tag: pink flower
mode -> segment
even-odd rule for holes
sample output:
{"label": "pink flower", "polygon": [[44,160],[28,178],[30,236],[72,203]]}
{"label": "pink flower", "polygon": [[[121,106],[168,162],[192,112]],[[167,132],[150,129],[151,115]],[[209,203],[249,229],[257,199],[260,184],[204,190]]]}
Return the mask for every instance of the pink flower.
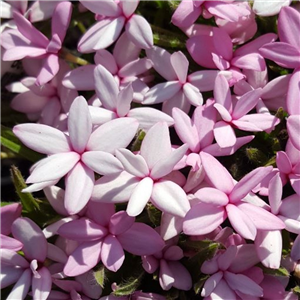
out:
{"label": "pink flower", "polygon": [[254,0],[254,1],[253,6],[252,8],[256,15],[263,16],[272,16],[278,14],[282,8],[282,7],[286,6],[290,6],[291,0],[270,1]]}
{"label": "pink flower", "polygon": [[232,226],[236,232],[246,239],[256,239],[257,229],[264,230],[275,230],[285,228],[285,225],[280,219],[261,207],[249,203],[244,199],[259,182],[270,172],[271,168],[266,168],[262,167],[254,170],[245,176],[236,184],[227,170],[213,157],[209,153],[201,152],[200,155],[203,167],[206,172],[207,180],[214,188],[208,187],[200,188],[194,195],[201,201],[197,204],[192,206],[190,210],[186,215],[183,224],[183,233],[190,235],[200,235],[209,233],[215,229],[228,218]]}
{"label": "pink flower", "polygon": [[79,245],[71,254],[64,268],[64,273],[69,276],[76,276],[86,272],[95,266],[101,260],[104,265],[111,271],[116,272],[122,265],[125,258],[124,250],[136,255],[150,255],[163,249],[164,243],[160,236],[149,226],[142,223],[135,223],[135,218],[128,216],[125,211],[120,211],[115,214],[114,204],[107,204],[97,203],[93,201],[89,203],[86,217],[66,223],[59,228],[58,233],[62,236],[79,242]]}
{"label": "pink flower", "polygon": [[106,123],[93,131],[91,118],[86,100],[81,96],[75,99],[71,106],[68,119],[68,123],[69,137],[59,130],[46,125],[36,124],[22,124],[15,126],[13,130],[16,136],[26,145],[35,151],[49,155],[48,157],[38,162],[33,166],[32,171],[26,182],[36,184],[37,190],[57,183],[60,178],[66,175],[65,181],[66,187],[65,206],[69,214],[75,214],[81,210],[87,203],[91,196],[94,184],[94,171],[101,174],[112,174],[121,172],[123,168],[121,164],[113,155],[116,149],[127,146],[135,135],[138,125],[137,120],[130,118],[120,118]]}
{"label": "pink flower", "polygon": [[27,19],[17,12],[14,12],[14,19],[19,30],[7,30],[2,34],[1,45],[5,50],[3,56],[3,60],[7,60],[9,61],[22,59],[26,57],[31,57],[43,59],[43,65],[36,80],[36,85],[43,85],[52,79],[57,73],[59,69],[59,61],[58,54],[62,46],[71,17],[72,5],[70,2],[59,2],[57,5],[53,14],[52,23],[52,38],[50,40],[33,26]]}
{"label": "pink flower", "polygon": [[183,156],[187,149],[187,145],[184,145],[172,151],[168,127],[166,123],[159,122],[149,129],[142,143],[141,147],[140,154],[134,154],[130,151],[126,149],[117,149],[116,156],[123,165],[124,171],[120,174],[116,176],[104,176],[97,181],[91,199],[102,202],[115,203],[128,201],[127,212],[130,216],[136,216],[141,213],[149,200],[159,209],[165,212],[183,217],[189,209],[190,206],[185,193],[179,185],[164,177],[172,172],[174,167]]}
{"label": "pink flower", "polygon": [[92,52],[101,49],[105,49],[116,41],[125,25],[125,31],[129,39],[140,48],[145,49],[150,49],[153,45],[153,37],[151,28],[148,22],[141,16],[134,13],[140,1],[127,1],[123,0],[116,2],[112,0],[95,2],[95,1],[82,0],[79,2],[97,15],[99,21],[88,30],[83,36],[79,42],[78,47],[78,51],[85,53]]}

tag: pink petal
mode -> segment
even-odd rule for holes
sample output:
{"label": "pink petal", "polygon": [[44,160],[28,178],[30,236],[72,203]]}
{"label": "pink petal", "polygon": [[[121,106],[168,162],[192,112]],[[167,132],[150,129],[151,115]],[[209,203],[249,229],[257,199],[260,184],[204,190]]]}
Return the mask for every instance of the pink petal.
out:
{"label": "pink petal", "polygon": [[70,108],[68,119],[68,126],[69,134],[73,149],[80,154],[84,151],[92,131],[92,122],[90,114],[88,109],[88,105],[84,97],[80,96],[75,98]]}
{"label": "pink petal", "polygon": [[237,202],[241,200],[258,184],[271,172],[272,168],[273,167],[259,167],[249,173],[240,180],[234,187],[229,196],[230,202],[232,203]]}
{"label": "pink petal", "polygon": [[279,172],[270,180],[269,185],[269,203],[271,207],[271,212],[275,215],[277,215],[279,211],[280,206],[282,202],[281,200],[282,198],[282,189],[283,187],[282,182],[280,177],[280,173]]}
{"label": "pink petal", "polygon": [[258,230],[255,240],[256,251],[260,260],[265,267],[273,269],[277,269],[280,267],[282,247],[282,237],[281,232],[280,230],[268,231],[262,231]]}
{"label": "pink petal", "polygon": [[[47,242],[40,228],[31,220],[27,218],[19,218],[13,223],[12,228],[12,233],[15,238],[20,241],[24,245],[22,250],[25,256],[29,261],[35,259],[42,262],[46,259],[47,249]],[[39,247],[37,247],[35,243],[32,243],[33,239],[38,243]]]}
{"label": "pink petal", "polygon": [[124,171],[119,174],[114,175],[104,176],[99,179],[95,183],[94,189],[92,193],[91,200],[109,203],[116,203],[127,202],[133,190],[140,180],[140,179],[135,177]]}
{"label": "pink petal", "polygon": [[69,214],[72,215],[77,213],[85,207],[91,197],[94,185],[94,172],[83,164],[79,162],[73,168],[66,177],[65,182],[66,187],[65,196],[65,207]]}
{"label": "pink petal", "polygon": [[1,233],[1,234],[5,235],[9,235],[11,232],[11,226],[14,221],[21,216],[22,209],[22,205],[19,203],[12,203],[14,204],[9,204],[1,207],[0,210]]}
{"label": "pink petal", "polygon": [[122,8],[122,10],[124,14],[127,18],[131,16],[133,14],[137,7],[139,3],[139,1],[126,1],[122,0],[120,3],[120,4]]}
{"label": "pink petal", "polygon": [[232,177],[231,176],[225,167],[222,166],[214,157],[207,153],[201,152],[200,153],[201,160],[207,176],[214,186],[218,189],[226,194],[229,194],[232,190],[234,186]]}
{"label": "pink petal", "polygon": [[149,169],[152,169],[157,162],[161,159],[165,158],[172,153],[171,147],[169,131],[167,124],[164,122],[159,122],[149,129],[142,143],[140,151],[141,154],[147,163]]}
{"label": "pink petal", "polygon": [[228,219],[229,219],[232,226],[241,236],[247,239],[254,240],[256,236],[257,231],[253,221],[241,210],[236,206],[232,204],[227,204],[226,209],[228,215]]}
{"label": "pink petal", "polygon": [[227,270],[234,260],[236,256],[237,252],[237,247],[234,245],[232,245],[228,247],[225,252],[221,254],[218,258],[218,261],[219,269],[223,271]]}
{"label": "pink petal", "polygon": [[86,296],[91,298],[92,299],[99,299],[102,293],[102,288],[100,285],[96,285],[91,281],[94,277],[94,271],[92,270],[84,274],[77,276],[76,276],[75,280],[79,283],[80,283],[82,287],[82,291]]}
{"label": "pink petal", "polygon": [[89,106],[89,112],[91,116],[93,126],[94,125],[101,125],[107,122],[117,118],[117,117],[116,113],[101,107]]}
{"label": "pink petal", "polygon": [[183,232],[188,235],[200,235],[209,233],[216,229],[227,217],[226,212],[223,207],[216,206],[209,204],[204,203],[200,203],[193,206],[188,212],[185,217],[183,224]]}
{"label": "pink petal", "polygon": [[160,262],[159,282],[163,290],[170,290],[175,280],[173,276],[173,274],[170,268],[169,269],[169,264],[163,259],[161,259]]}
{"label": "pink petal", "polygon": [[68,214],[64,206],[64,202],[65,192],[64,190],[56,186],[49,186],[51,187],[47,187],[43,190],[47,199],[56,212],[64,216],[68,216]]}
{"label": "pink petal", "polygon": [[116,155],[117,159],[121,162],[125,170],[129,173],[137,177],[141,177],[142,178],[149,175],[149,170],[147,164],[145,160],[142,156],[137,154],[137,155],[133,154],[130,150],[126,149],[120,149],[116,150]]}
{"label": "pink petal", "polygon": [[300,141],[298,137],[300,126],[300,115],[291,115],[293,116],[289,116],[287,120],[287,128],[289,135],[291,141],[295,148],[298,148],[296,149],[300,150]]}
{"label": "pink petal", "polygon": [[131,228],[122,234],[118,235],[118,239],[122,246],[124,250],[125,250],[132,254],[141,256],[142,255],[151,255],[160,251],[166,245],[158,233],[148,225],[141,223],[134,223]]}
{"label": "pink petal", "polygon": [[[116,149],[121,148],[126,148],[132,140],[136,132],[138,127],[138,123],[135,119],[126,117],[127,118],[119,118],[108,122],[102,125],[95,130],[91,135],[87,145],[86,150],[93,151],[105,151],[111,153],[113,153]],[[101,143],[98,142],[101,141]]]}
{"label": "pink petal", "polygon": [[232,121],[232,117],[231,115],[226,108],[222,105],[218,103],[216,103],[213,105],[214,107],[219,113],[222,119],[226,122],[230,122]]}
{"label": "pink petal", "polygon": [[98,240],[106,236],[108,232],[106,228],[86,218],[80,218],[80,219],[69,222],[62,225],[58,230],[58,234],[68,239],[69,239],[82,242],[85,241],[93,241]]}
{"label": "pink petal", "polygon": [[187,113],[190,111],[191,105],[186,97],[183,92],[183,89],[181,89],[171,98],[165,101],[162,106],[162,111],[167,114],[171,115],[172,113],[173,108],[177,107],[186,113]]}
{"label": "pink petal", "polygon": [[149,24],[142,16],[134,14],[131,17],[127,23],[125,27],[125,29],[129,39],[135,44],[139,47],[143,49],[150,49],[153,45],[153,37],[152,30]]}
{"label": "pink petal", "polygon": [[184,94],[190,103],[195,106],[201,106],[203,103],[203,97],[199,89],[195,86],[190,83],[185,83],[183,87],[183,90]]}
{"label": "pink petal", "polygon": [[144,100],[141,102],[144,104],[155,104],[160,103],[172,98],[174,96],[180,91],[181,87],[180,83],[177,81],[169,81],[164,83],[160,83],[151,88],[146,94]]}
{"label": "pink petal", "polygon": [[266,68],[266,64],[264,59],[260,54],[256,53],[249,53],[251,54],[246,54],[242,56],[235,56],[231,61],[231,65],[237,68],[242,69],[252,70],[259,71],[264,71]]}
{"label": "pink petal", "polygon": [[47,56],[47,57],[44,61],[42,68],[37,77],[36,82],[37,85],[43,85],[53,79],[56,74],[58,73],[59,69],[59,59],[57,55],[55,54],[51,54]]}
{"label": "pink petal", "polygon": [[101,259],[106,268],[110,270],[110,271],[117,272],[118,270],[122,265],[125,258],[125,255],[122,246],[116,237],[112,235],[108,235],[104,240],[102,245],[101,254]]}
{"label": "pink petal", "polygon": [[96,222],[98,224],[104,227],[108,227],[110,222],[111,217],[115,214],[115,205],[111,203],[103,203],[92,201],[91,200],[88,204],[87,209],[86,216],[90,218]]}
{"label": "pink petal", "polygon": [[130,196],[126,211],[127,212],[129,216],[133,216],[133,217],[138,215],[142,212],[150,198],[153,190],[153,180],[149,177],[145,177],[139,182],[132,192]]}
{"label": "pink petal", "polygon": [[291,257],[294,261],[298,261],[300,258],[300,235],[298,235],[294,242],[291,252]]}
{"label": "pink petal", "polygon": [[51,290],[52,284],[52,279],[51,275],[49,271],[46,267],[43,267],[38,269],[38,273],[39,277],[35,276],[33,276],[32,281],[32,295],[34,299],[37,299],[46,300]]}
{"label": "pink petal", "polygon": [[156,271],[159,266],[159,260],[158,260],[153,256],[142,256],[142,265],[145,271],[148,273],[152,274]]}
{"label": "pink petal", "polygon": [[151,178],[156,179],[161,178],[172,172],[175,166],[182,158],[188,149],[188,145],[184,144],[170,153],[168,157],[165,157],[157,162],[155,164],[152,169],[150,174]]}
{"label": "pink petal", "polygon": [[189,202],[184,191],[180,186],[175,183],[171,181],[161,181],[154,184],[152,193],[151,198],[151,202],[159,209],[164,212],[175,215],[175,216],[184,217],[190,208]]}
{"label": "pink petal", "polygon": [[171,63],[171,55],[169,52],[162,48],[155,46],[153,48],[149,49],[146,51],[147,57],[151,60],[153,64],[153,68],[164,78],[168,81],[171,81],[178,80],[177,76]]}
{"label": "pink petal", "polygon": [[137,107],[139,108],[134,108],[129,111],[127,115],[127,117],[129,117],[137,119],[139,123],[139,127],[143,129],[147,130],[154,125],[159,122],[165,122],[170,126],[174,124],[174,119],[165,113],[153,108],[147,107]]}
{"label": "pink petal", "polygon": [[80,275],[88,271],[98,264],[97,263],[100,261],[101,248],[102,246],[102,241],[96,240],[98,241],[84,242],[77,247],[74,252],[70,255],[68,260],[64,268],[64,273],[68,276],[75,276]]}
{"label": "pink petal", "polygon": [[187,76],[189,63],[185,55],[180,51],[176,52],[174,52],[170,57],[171,64],[176,74],[178,79],[181,83],[185,83],[186,82],[186,78]]}
{"label": "pink petal", "polygon": [[206,187],[199,189],[194,195],[203,203],[205,203],[217,206],[224,206],[228,204],[229,200],[227,195],[221,191],[217,190],[218,189],[207,187]]}
{"label": "pink petal", "polygon": [[285,7],[280,10],[280,12],[278,20],[278,32],[280,40],[294,46],[296,49],[300,49],[300,43],[297,34],[293,31],[300,27],[300,22],[299,11],[298,11],[291,7]]}
{"label": "pink petal", "polygon": [[252,91],[250,91],[248,92],[241,97],[237,102],[232,113],[232,118],[234,119],[238,119],[245,115],[246,114],[252,109],[255,107],[258,102],[259,99],[261,94],[261,89],[256,89]]}
{"label": "pink petal", "polygon": [[231,111],[232,107],[231,93],[230,91],[228,82],[226,78],[221,74],[220,74],[216,77],[215,81],[214,92],[214,98],[216,102],[222,105],[229,111]]}
{"label": "pink petal", "polygon": [[286,153],[282,151],[278,151],[276,154],[276,162],[278,169],[279,167],[280,172],[282,172],[286,174],[288,174],[292,172],[292,166],[289,158]]}
{"label": "pink petal", "polygon": [[180,234],[181,231],[182,233],[183,222],[183,218],[177,217],[173,215],[165,213],[162,213],[160,228],[160,234],[164,240],[168,240]]}
{"label": "pink petal", "polygon": [[168,264],[171,271],[173,275],[174,280],[173,287],[174,287],[181,290],[187,291],[191,289],[192,285],[192,280],[191,276],[189,272],[180,262],[174,261],[169,261]]}
{"label": "pink petal", "polygon": [[93,90],[95,89],[95,85],[93,73],[94,73],[95,65],[88,65],[84,66],[80,66],[65,74],[64,78],[62,82],[62,83],[66,88],[80,90]]}
{"label": "pink petal", "polygon": [[178,246],[170,246],[164,253],[164,258],[167,260],[175,261],[179,260],[184,257],[183,252],[183,250]]}
{"label": "pink petal", "polygon": [[100,65],[99,65],[95,68],[94,73],[94,77],[96,93],[100,100],[103,105],[104,108],[114,111],[116,109],[117,101],[117,97],[119,92],[119,88],[116,81],[112,75],[107,69]]}
{"label": "pink petal", "polygon": [[286,198],[282,201],[280,201],[281,203],[279,211],[280,215],[281,215],[288,218],[294,219],[300,221],[299,211],[300,207],[300,197],[298,194],[294,194]]}
{"label": "pink petal", "polygon": [[77,153],[73,152],[67,152],[65,153],[61,153],[50,155],[50,156],[39,161],[30,176],[27,178],[26,183],[33,183],[38,182],[55,180],[60,178],[64,176],[73,168],[75,164],[79,161],[80,157]]}
{"label": "pink petal", "polygon": [[2,264],[1,267],[1,289],[3,289],[17,282],[18,280],[21,276],[24,271],[22,268],[9,266],[9,265]]}
{"label": "pink petal", "polygon": [[290,115],[299,115],[300,113],[300,107],[299,109],[300,103],[300,89],[299,85],[300,79],[300,68],[293,73],[289,81],[288,86],[287,96],[286,100],[287,110]]}
{"label": "pink petal", "polygon": [[26,269],[20,277],[14,286],[10,293],[6,299],[8,300],[21,299],[25,299],[25,298],[28,293],[30,287],[32,283],[32,278],[31,271],[30,269]]}
{"label": "pink petal", "polygon": [[133,99],[133,91],[132,86],[133,85],[129,84],[127,86],[120,91],[117,97],[117,113],[119,117],[124,117],[127,115],[128,117],[128,113],[130,109],[131,103]]}
{"label": "pink petal", "polygon": [[[77,215],[73,215],[75,216],[66,217],[59,220],[47,226],[43,229],[43,233],[46,238],[47,239],[55,235],[57,235],[58,229],[64,224],[74,220],[78,219],[78,217]],[[49,246],[48,244],[48,248],[49,250]]]}
{"label": "pink petal", "polygon": [[[11,270],[12,273],[18,273],[17,270],[13,270],[14,267],[16,267],[20,269],[24,269],[29,268],[30,265],[26,259],[22,256],[18,254],[15,251],[8,249],[1,248],[0,250],[1,256],[1,267],[4,266],[8,266]],[[1,285],[2,283],[2,277],[1,279]]]}
{"label": "pink petal", "polygon": [[46,154],[53,154],[63,152],[69,152],[71,149],[66,135],[61,131],[49,126],[40,124],[31,124],[22,124],[14,126],[13,131],[16,136],[28,147],[38,152]]}
{"label": "pink petal", "polygon": [[144,58],[139,58],[135,60],[128,63],[119,70],[118,75],[121,77],[126,77],[137,76],[143,73],[152,68],[152,62],[150,59]]}
{"label": "pink petal", "polygon": [[123,171],[123,167],[119,160],[110,153],[109,153],[102,151],[87,151],[82,154],[81,159],[84,164],[89,168],[98,173],[102,175],[109,175],[122,172]]}
{"label": "pink petal", "polygon": [[259,113],[255,114],[249,114],[244,116],[238,120],[232,121],[232,123],[242,130],[253,131],[260,131],[264,130],[265,131],[270,131],[274,129],[277,124],[279,124],[279,119],[275,116],[262,113]]}
{"label": "pink petal", "polygon": [[[232,42],[230,37],[226,31],[217,27],[213,27],[213,36],[212,34],[214,46],[216,50],[216,54],[221,57],[227,61],[231,61],[233,53],[232,46],[233,48]],[[220,6],[219,2],[217,5]],[[211,3],[210,5],[215,5]],[[222,44],[222,47],[219,46]]]}
{"label": "pink petal", "polygon": [[204,297],[208,297],[215,289],[218,285],[223,276],[223,272],[219,272],[210,276],[205,282],[203,288],[201,292],[201,296]]}
{"label": "pink petal", "polygon": [[59,37],[61,41],[63,41],[65,37],[71,18],[72,10],[72,4],[69,2],[61,2],[59,3],[58,3],[53,13],[52,24],[52,35],[57,34],[58,34]]}
{"label": "pink petal", "polygon": [[266,210],[260,207],[247,203],[241,203],[237,205],[239,209],[243,211],[252,221],[255,225],[257,229],[266,230],[274,230],[286,228],[283,222],[277,217],[272,214]]}
{"label": "pink petal", "polygon": [[103,49],[101,49],[97,51],[94,57],[94,60],[97,67],[97,65],[101,65],[104,67],[112,74],[117,74],[118,72],[118,67],[115,60],[114,56],[108,51]]}
{"label": "pink petal", "polygon": [[233,300],[237,299],[236,296],[236,295],[233,290],[229,287],[224,279],[221,279],[213,291],[210,295],[211,299],[225,299],[227,298]]}
{"label": "pink petal", "polygon": [[121,9],[118,4],[114,1],[113,0],[109,0],[104,2],[99,2],[84,0],[79,1],[88,9],[96,14],[101,14],[107,17],[116,17],[120,15],[121,13]]}
{"label": "pink petal", "polygon": [[17,252],[18,251],[22,249],[23,245],[21,242],[15,239],[5,235],[1,234],[0,235],[0,242],[1,246],[3,249],[7,249],[12,250]]}
{"label": "pink petal", "polygon": [[109,225],[109,232],[114,235],[118,235],[128,230],[133,224],[135,220],[135,218],[131,217],[124,211],[120,211],[116,213],[110,218]]}

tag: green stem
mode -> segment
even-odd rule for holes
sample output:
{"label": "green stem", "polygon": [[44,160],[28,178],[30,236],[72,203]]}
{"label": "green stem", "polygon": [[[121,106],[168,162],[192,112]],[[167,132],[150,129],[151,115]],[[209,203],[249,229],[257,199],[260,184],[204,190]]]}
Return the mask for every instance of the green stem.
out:
{"label": "green stem", "polygon": [[65,60],[69,62],[84,66],[89,64],[89,62],[84,59],[83,59],[72,54],[67,49],[63,48],[60,53],[60,57]]}

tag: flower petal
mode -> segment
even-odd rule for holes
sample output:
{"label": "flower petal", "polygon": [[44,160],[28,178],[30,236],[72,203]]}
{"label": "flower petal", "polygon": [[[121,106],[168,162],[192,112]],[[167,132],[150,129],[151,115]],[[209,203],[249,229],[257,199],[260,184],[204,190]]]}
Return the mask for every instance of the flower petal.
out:
{"label": "flower petal", "polygon": [[51,290],[52,284],[52,279],[51,275],[49,271],[46,267],[43,267],[38,269],[38,275],[40,276],[33,276],[32,281],[32,293],[33,299],[37,299],[46,300]]}

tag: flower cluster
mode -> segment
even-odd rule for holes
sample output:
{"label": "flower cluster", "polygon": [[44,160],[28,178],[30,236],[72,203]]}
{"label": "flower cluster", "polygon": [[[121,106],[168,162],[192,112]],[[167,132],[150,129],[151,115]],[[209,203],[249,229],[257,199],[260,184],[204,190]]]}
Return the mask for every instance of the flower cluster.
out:
{"label": "flower cluster", "polygon": [[[207,1],[203,0],[161,1],[119,0],[88,1],[1,1],[1,18],[11,19],[1,27],[1,47],[4,79],[8,71],[11,75],[5,92],[11,99],[9,112],[19,118],[4,118],[1,139],[4,157],[17,160],[16,153],[34,162],[25,183],[19,170],[13,165],[11,172],[19,200],[1,207],[1,274],[0,285],[5,299],[100,299],[104,300],[125,299],[221,299],[225,300],[296,299],[299,293],[300,229],[300,6],[288,0],[273,1]],[[10,63],[21,59],[22,70],[13,75]]]}

